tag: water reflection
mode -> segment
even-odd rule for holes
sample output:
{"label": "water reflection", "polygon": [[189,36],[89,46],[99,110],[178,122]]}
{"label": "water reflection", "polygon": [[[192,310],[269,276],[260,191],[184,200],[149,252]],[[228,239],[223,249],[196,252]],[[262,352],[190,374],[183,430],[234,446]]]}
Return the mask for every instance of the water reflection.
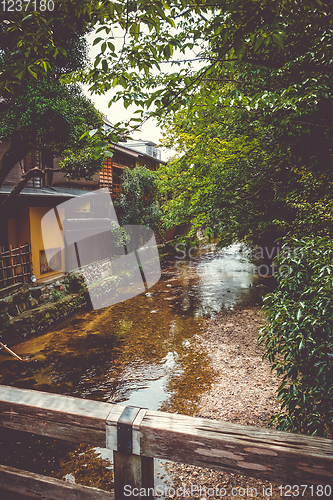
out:
{"label": "water reflection", "polygon": [[[238,244],[216,252],[213,245],[202,249],[191,258],[172,260],[164,270],[160,281],[150,290],[125,302],[100,310],[83,312],[67,320],[56,328],[38,337],[14,346],[14,351],[20,355],[29,357],[30,363],[20,363],[1,353],[0,358],[1,373],[0,382],[4,384],[117,403],[121,403],[192,415],[196,410],[201,394],[209,388],[213,377],[206,354],[196,343],[196,337],[206,326],[207,321],[224,307],[231,308],[240,302],[256,302],[258,298],[250,286],[254,278],[254,267],[246,261]],[[71,475],[82,484],[106,487],[110,485],[110,465],[103,459],[110,458],[109,452],[105,456],[96,455],[96,450],[85,446],[75,447],[58,443],[54,440],[25,436],[20,433],[11,433],[2,431],[1,462],[17,467],[57,477]],[[95,471],[97,466],[99,476],[103,468],[105,477],[95,484],[89,471]],[[23,443],[18,454],[14,441]],[[15,436],[8,442],[8,435]]]}

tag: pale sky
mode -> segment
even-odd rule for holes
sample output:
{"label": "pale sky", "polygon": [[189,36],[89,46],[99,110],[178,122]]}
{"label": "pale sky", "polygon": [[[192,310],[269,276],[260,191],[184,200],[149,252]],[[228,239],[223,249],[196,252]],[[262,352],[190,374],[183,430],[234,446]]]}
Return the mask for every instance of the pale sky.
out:
{"label": "pale sky", "polygon": [[[111,90],[104,95],[91,95],[88,91],[88,86],[83,86],[83,91],[94,103],[97,108],[109,119],[112,124],[120,121],[127,120],[132,117],[138,117],[133,113],[138,109],[134,105],[127,108],[123,106],[121,101],[112,104],[112,107],[108,108],[108,104],[117,89]],[[150,140],[158,144],[161,137],[161,130],[157,125],[156,121],[150,118],[142,127],[140,132],[133,134],[133,139],[139,139]],[[93,60],[100,51],[101,42],[93,47],[93,42],[96,37],[102,37],[103,32],[97,33],[93,32],[88,35],[87,40],[90,48],[89,53],[90,59]],[[189,63],[193,69],[199,69],[205,62],[193,61],[197,56],[197,51],[188,49],[184,54],[179,54],[179,59],[187,58],[193,62]],[[120,28],[114,28],[115,35],[111,42],[116,46],[116,50],[120,50],[123,42],[123,32],[115,31]],[[166,161],[177,153],[173,150],[161,148],[162,160]],[[175,72],[175,67],[170,64],[165,64],[162,70],[167,71],[169,65],[170,71]],[[174,56],[177,60],[177,51],[175,51]]]}
{"label": "pale sky", "polygon": [[[138,109],[136,106],[129,106],[126,110],[121,101],[114,103],[109,109],[108,104],[115,92],[114,88],[103,95],[91,94],[88,91],[88,86],[82,86],[84,94],[93,101],[98,110],[108,117],[111,123],[115,123],[123,120],[127,120],[132,117],[136,117],[133,113]],[[151,117],[142,127],[140,132],[136,132],[132,135],[134,139],[139,139],[150,140],[158,144],[161,137],[161,131],[154,120]],[[90,45],[89,57],[93,60],[95,56],[99,51],[100,44],[98,44],[94,47],[92,47],[92,42],[96,36],[94,32],[88,36],[88,42]],[[176,153],[174,151],[161,148],[161,159],[165,161]],[[100,32],[97,36],[102,36]]]}
{"label": "pale sky", "polygon": [[[104,95],[90,95],[85,88],[84,90],[85,94],[93,101],[96,106],[110,121],[112,123],[128,119],[134,116],[133,114],[138,108],[134,106],[131,106],[125,109],[121,101],[112,104],[112,106],[108,109],[108,104],[114,93],[110,91]],[[138,138],[152,141],[158,144],[161,136],[161,131],[157,126],[153,119],[149,119],[142,127],[141,132],[135,132],[132,138],[138,139]],[[165,159],[166,153],[162,151],[163,159]]]}

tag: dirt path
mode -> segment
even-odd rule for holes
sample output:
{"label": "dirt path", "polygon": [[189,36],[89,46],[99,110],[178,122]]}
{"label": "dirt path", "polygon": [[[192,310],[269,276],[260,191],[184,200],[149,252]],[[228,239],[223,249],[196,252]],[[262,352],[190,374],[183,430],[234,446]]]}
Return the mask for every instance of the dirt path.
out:
{"label": "dirt path", "polygon": [[[210,391],[204,394],[201,400],[200,409],[196,416],[255,426],[266,427],[270,416],[279,410],[279,406],[276,400],[276,390],[279,384],[277,377],[271,370],[270,362],[262,360],[263,347],[257,347],[257,336],[259,328],[264,324],[264,317],[259,307],[237,311],[221,313],[216,320],[212,320],[210,326],[203,336],[198,338],[204,348],[209,354],[212,368],[218,373]],[[202,486],[202,491],[192,497],[206,500],[217,498],[231,498],[235,499],[246,498],[266,498],[281,499],[277,484],[231,473],[222,473],[198,467],[172,464],[168,471],[173,480],[172,488],[189,488],[194,485]],[[227,495],[223,497],[206,494],[204,488],[217,488],[225,488]],[[314,498],[309,495],[305,495],[301,498]]]}

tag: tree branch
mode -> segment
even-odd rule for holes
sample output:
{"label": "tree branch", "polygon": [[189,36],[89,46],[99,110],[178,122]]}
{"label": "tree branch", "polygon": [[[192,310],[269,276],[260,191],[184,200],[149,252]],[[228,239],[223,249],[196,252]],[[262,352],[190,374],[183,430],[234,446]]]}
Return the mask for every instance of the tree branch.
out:
{"label": "tree branch", "polygon": [[28,151],[29,147],[26,142],[14,137],[8,141],[9,145],[7,149],[0,160],[0,188],[7,176],[15,165],[22,160]]}
{"label": "tree branch", "polygon": [[45,178],[45,173],[49,170],[53,169],[48,169],[42,170],[37,167],[35,167],[23,175],[18,183],[13,189],[10,193],[5,199],[0,206],[0,220],[5,214],[5,212],[11,204],[12,200],[16,198],[26,186],[27,182],[32,178],[36,177]]}

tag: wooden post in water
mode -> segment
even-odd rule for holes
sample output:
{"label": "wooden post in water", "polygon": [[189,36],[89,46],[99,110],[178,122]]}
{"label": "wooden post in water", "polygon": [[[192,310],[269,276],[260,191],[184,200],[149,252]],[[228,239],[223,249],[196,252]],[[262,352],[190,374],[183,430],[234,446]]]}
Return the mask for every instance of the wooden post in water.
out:
{"label": "wooden post in water", "polygon": [[[141,498],[146,500],[154,498],[154,477],[153,458],[136,455],[126,455],[122,453],[114,451],[113,453],[114,471],[114,477],[115,499],[120,500],[130,499],[132,500]],[[140,491],[144,493],[140,496]]]}
{"label": "wooden post in water", "polygon": [[114,407],[112,412],[108,416],[106,422],[106,445],[108,449],[113,449],[115,500],[141,499],[150,500],[154,499],[154,474],[153,457],[141,456],[141,438],[140,425],[148,410],[134,407],[125,407]]}

